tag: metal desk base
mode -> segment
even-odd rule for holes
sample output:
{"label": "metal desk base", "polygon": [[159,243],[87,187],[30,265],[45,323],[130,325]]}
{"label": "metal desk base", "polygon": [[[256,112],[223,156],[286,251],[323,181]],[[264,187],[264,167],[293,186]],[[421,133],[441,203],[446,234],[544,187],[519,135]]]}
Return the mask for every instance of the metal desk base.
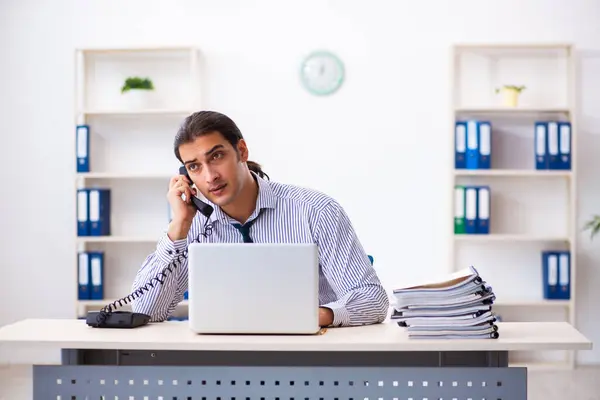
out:
{"label": "metal desk base", "polygon": [[96,399],[111,400],[336,400],[525,400],[527,396],[527,368],[508,368],[507,352],[266,352],[85,350],[63,349],[63,365],[51,366],[34,366],[34,400],[48,399],[73,400]]}

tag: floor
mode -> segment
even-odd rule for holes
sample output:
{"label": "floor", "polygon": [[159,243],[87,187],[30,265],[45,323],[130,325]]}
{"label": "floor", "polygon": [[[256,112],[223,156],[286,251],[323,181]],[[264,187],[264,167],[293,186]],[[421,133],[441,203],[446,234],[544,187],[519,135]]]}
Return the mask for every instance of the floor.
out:
{"label": "floor", "polygon": [[[567,371],[533,371],[529,373],[528,400],[600,400],[600,367],[590,367]],[[27,366],[14,366],[0,365],[0,400],[32,400],[31,377],[31,368]]]}

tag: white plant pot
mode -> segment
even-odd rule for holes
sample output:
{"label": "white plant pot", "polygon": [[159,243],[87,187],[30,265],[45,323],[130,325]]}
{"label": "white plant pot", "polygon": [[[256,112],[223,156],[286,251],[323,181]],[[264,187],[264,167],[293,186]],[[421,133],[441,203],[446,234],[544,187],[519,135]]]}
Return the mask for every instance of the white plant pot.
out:
{"label": "white plant pot", "polygon": [[129,109],[137,110],[151,108],[151,103],[153,92],[152,90],[140,89],[131,89],[122,94],[124,100],[125,106]]}
{"label": "white plant pot", "polygon": [[503,105],[509,107],[517,107],[518,103],[519,96],[519,92],[515,90],[511,89],[502,89]]}

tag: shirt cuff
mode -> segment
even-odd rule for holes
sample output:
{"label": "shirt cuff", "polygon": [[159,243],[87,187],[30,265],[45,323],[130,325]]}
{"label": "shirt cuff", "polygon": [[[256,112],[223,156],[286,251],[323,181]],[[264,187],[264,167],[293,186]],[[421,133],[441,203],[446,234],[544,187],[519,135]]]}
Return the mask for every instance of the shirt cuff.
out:
{"label": "shirt cuff", "polygon": [[348,311],[343,302],[338,301],[330,303],[320,306],[331,309],[333,313],[333,321],[331,325],[335,327],[342,326],[346,326],[350,325],[350,315]]}
{"label": "shirt cuff", "polygon": [[186,249],[187,243],[187,239],[182,239],[173,241],[169,238],[167,233],[165,232],[158,242],[157,249],[157,254],[159,258],[166,263],[170,263],[176,257]]}

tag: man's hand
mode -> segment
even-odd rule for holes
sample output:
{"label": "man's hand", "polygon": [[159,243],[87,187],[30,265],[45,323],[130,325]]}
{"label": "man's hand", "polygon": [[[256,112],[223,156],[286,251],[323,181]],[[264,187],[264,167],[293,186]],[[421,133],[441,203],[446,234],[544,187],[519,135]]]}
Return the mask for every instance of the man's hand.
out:
{"label": "man's hand", "polygon": [[319,325],[322,327],[330,326],[333,322],[334,318],[333,312],[331,309],[324,307],[320,307],[319,310]]}
{"label": "man's hand", "polygon": [[[196,195],[196,190],[190,187],[191,182],[184,175],[179,175],[171,178],[167,198],[170,204],[174,214],[168,230],[168,235],[171,240],[178,240],[186,238],[194,217],[197,210],[191,201],[191,196]],[[185,194],[185,201],[180,197]]]}

